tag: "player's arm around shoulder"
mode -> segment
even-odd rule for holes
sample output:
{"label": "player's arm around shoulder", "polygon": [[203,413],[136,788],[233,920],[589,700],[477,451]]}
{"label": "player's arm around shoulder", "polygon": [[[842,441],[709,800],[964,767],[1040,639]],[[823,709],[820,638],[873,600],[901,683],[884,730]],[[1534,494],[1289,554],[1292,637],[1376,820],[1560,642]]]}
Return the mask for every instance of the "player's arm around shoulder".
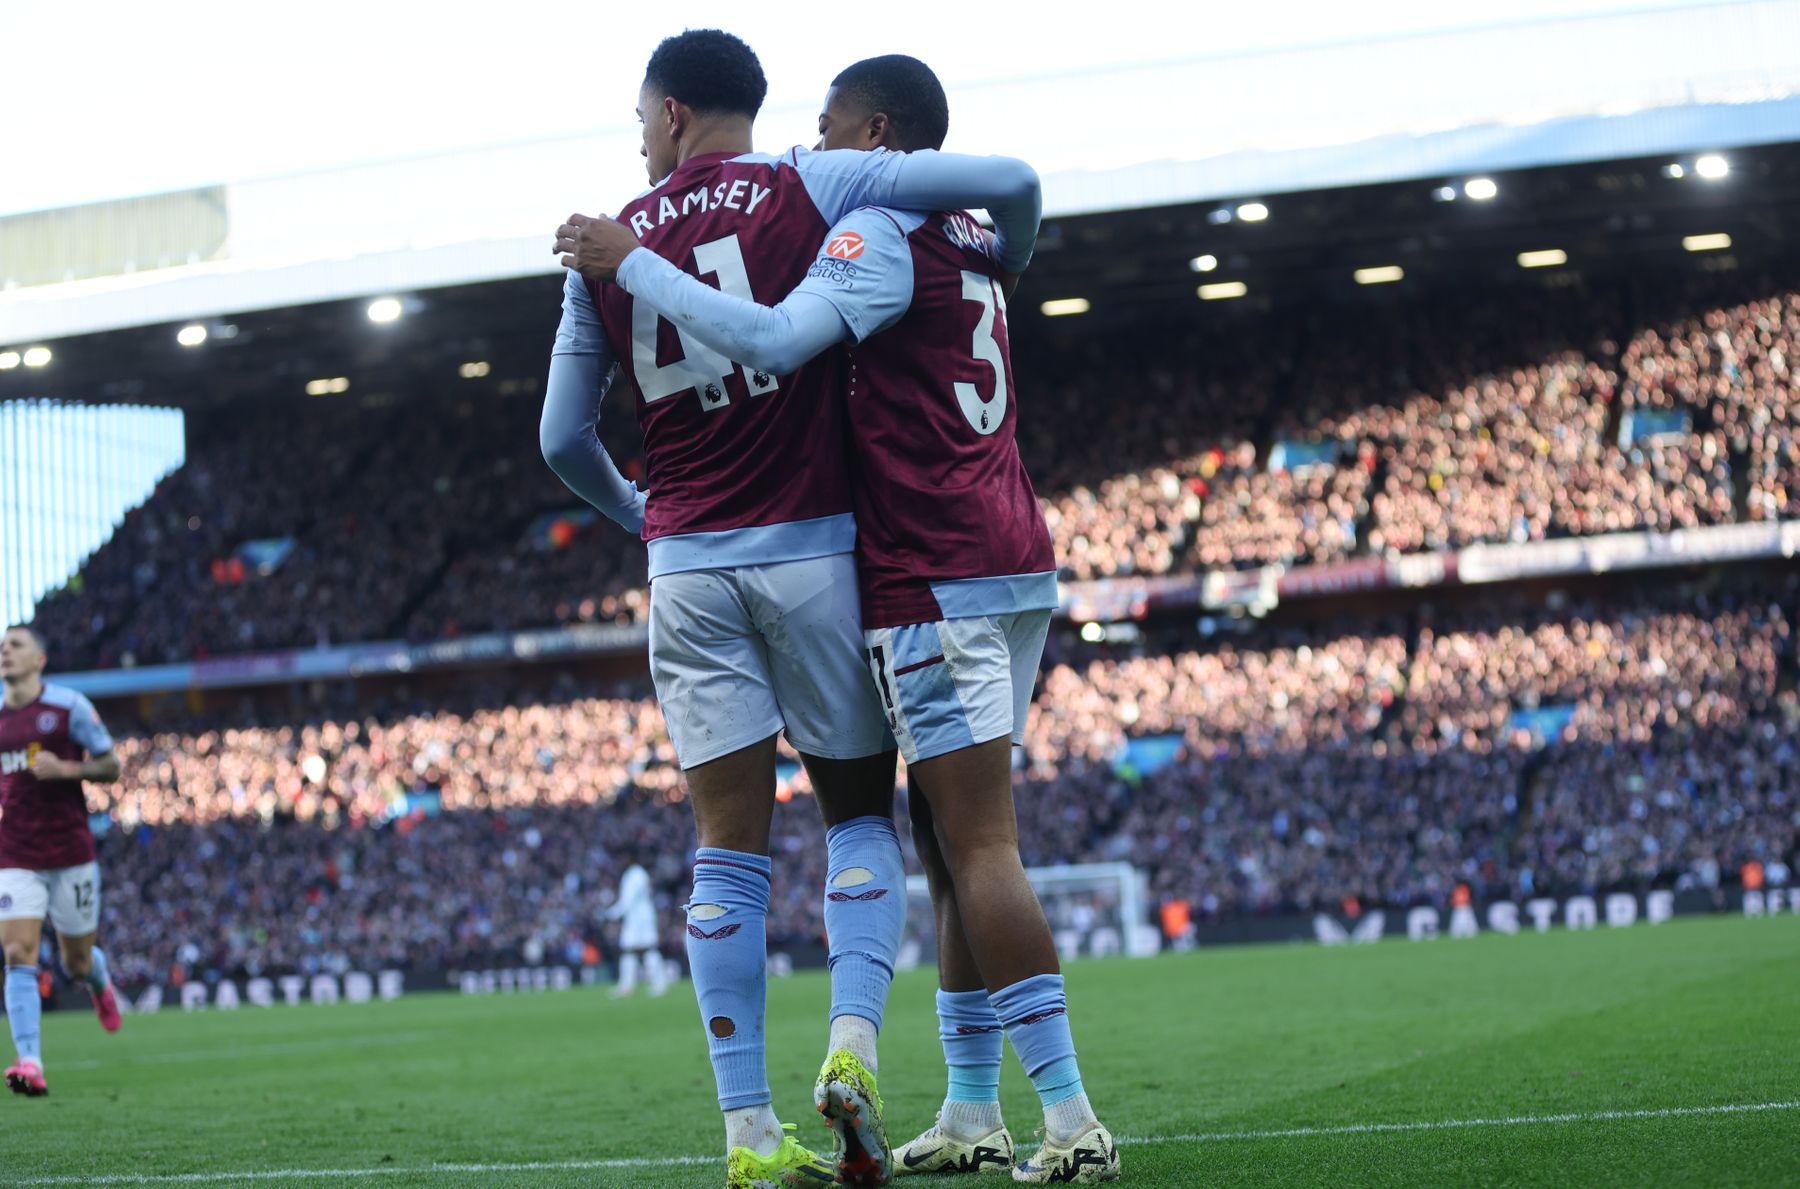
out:
{"label": "player's arm around shoulder", "polygon": [[704,283],[654,253],[641,251],[630,254],[617,276],[617,283],[637,301],[672,322],[683,336],[691,338],[734,361],[777,375],[789,375],[810,359],[847,338],[848,328],[833,305],[797,288],[774,307],[733,295]]}
{"label": "player's arm around shoulder", "polygon": [[1042,208],[1041,181],[1034,167],[1021,159],[999,156],[980,156],[925,150],[903,153],[881,150],[793,151],[783,159],[799,172],[815,205],[829,222],[862,205],[919,211],[983,208],[993,217],[999,240],[999,262],[1006,273],[1022,273],[1033,254]]}
{"label": "player's arm around shoulder", "polygon": [[849,213],[832,226],[814,261],[795,293],[814,296],[833,306],[854,341],[859,343],[897,323],[910,307],[914,290],[914,266],[909,238],[927,219],[920,213],[865,206]]}
{"label": "player's arm around shoulder", "polygon": [[609,282],[614,280],[625,258],[641,247],[636,233],[623,223],[604,215],[590,217],[576,213],[558,227],[552,251],[560,256],[562,265],[590,281]]}

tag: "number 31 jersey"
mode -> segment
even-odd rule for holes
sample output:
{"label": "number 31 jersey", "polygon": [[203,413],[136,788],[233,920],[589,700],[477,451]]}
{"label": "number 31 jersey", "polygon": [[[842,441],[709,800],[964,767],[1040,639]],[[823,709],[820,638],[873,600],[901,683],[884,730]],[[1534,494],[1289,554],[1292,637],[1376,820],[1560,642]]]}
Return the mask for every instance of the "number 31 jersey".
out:
{"label": "number 31 jersey", "polygon": [[[650,484],[643,536],[649,544],[651,577],[677,571],[775,563],[848,552],[855,542],[842,401],[843,356],[833,350],[780,377],[735,363],[683,333],[615,284],[588,286],[613,355],[636,390]],[[779,156],[723,154],[695,156],[616,215],[651,251],[736,297],[773,303],[798,284],[831,221],[861,203],[855,196],[877,164],[868,154],[794,152]]]}
{"label": "number 31 jersey", "polygon": [[1057,603],[1054,551],[1048,529],[1016,445],[1017,414],[1003,297],[988,234],[965,212],[921,214],[866,207],[836,223],[799,289],[832,302],[857,341],[847,352],[846,405],[857,465],[855,492],[859,572],[865,628],[894,627],[945,619],[1054,608]]}

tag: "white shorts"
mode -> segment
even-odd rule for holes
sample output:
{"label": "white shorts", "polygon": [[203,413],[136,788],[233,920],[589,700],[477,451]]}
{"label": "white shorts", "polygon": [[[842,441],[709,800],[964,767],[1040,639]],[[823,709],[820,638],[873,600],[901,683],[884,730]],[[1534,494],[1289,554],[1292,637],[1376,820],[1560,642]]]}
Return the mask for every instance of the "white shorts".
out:
{"label": "white shorts", "polygon": [[38,870],[15,868],[0,869],[0,920],[49,920],[60,936],[77,937],[96,932],[99,921],[100,877],[97,862],[90,862],[74,867],[51,870]]}
{"label": "white shorts", "polygon": [[1008,736],[1018,745],[1023,742],[1028,711],[1052,613],[1046,609],[991,616],[965,617],[865,632],[869,665],[888,713],[888,721],[905,760],[910,764]]}
{"label": "white shorts", "polygon": [[858,589],[853,555],[847,553],[786,563],[664,574],[652,581],[648,647],[654,685],[681,767],[692,768],[754,744],[785,728],[789,742],[801,753],[832,759],[854,759],[891,749],[893,744],[864,663]]}
{"label": "white shorts", "polygon": [[619,948],[625,951],[641,950],[657,948],[659,941],[655,917],[651,914],[640,915],[634,913],[627,914],[622,923],[619,936]]}

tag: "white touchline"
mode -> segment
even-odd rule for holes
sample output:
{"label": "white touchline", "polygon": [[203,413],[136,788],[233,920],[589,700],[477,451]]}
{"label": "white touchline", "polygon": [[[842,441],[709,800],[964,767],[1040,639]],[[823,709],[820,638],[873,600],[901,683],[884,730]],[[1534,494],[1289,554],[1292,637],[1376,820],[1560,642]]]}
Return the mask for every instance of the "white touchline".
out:
{"label": "white touchline", "polygon": [[[355,1178],[460,1173],[587,1171],[685,1167],[720,1163],[719,1156],[681,1156],[528,1162],[452,1163],[348,1169],[289,1169],[161,1174],[64,1175],[17,1179],[10,1184],[42,1186],[79,1185],[147,1185]],[[1119,1146],[1139,1146],[1174,1143],[1199,1143],[1368,1134],[1636,1120],[1800,1110],[1800,1101],[1775,1102],[1446,1120],[1360,1124],[1253,1131],[1220,1132],[1162,1136],[1118,1136],[1115,1141]]]}

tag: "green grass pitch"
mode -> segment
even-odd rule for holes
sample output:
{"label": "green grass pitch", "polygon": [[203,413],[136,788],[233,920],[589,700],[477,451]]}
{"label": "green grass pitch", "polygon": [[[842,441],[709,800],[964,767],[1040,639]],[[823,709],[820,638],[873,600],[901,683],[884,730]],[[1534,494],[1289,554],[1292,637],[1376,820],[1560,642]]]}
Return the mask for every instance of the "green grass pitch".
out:
{"label": "green grass pitch", "polygon": [[[1699,920],[1622,929],[1347,947],[1263,946],[1071,965],[1072,1020],[1091,1097],[1121,1142],[1127,1185],[1768,1185],[1800,1181],[1800,916]],[[112,1038],[82,1014],[48,1016],[44,1040],[51,1097],[0,1101],[0,1156],[9,1184],[722,1185],[721,1136],[692,993],[684,984],[664,1000],[612,1002],[597,990],[482,998],[430,994],[388,1003],[135,1016]],[[928,1124],[943,1090],[928,971],[898,979],[883,1040],[882,1085],[896,1142]],[[824,1045],[827,979],[815,973],[772,982],[769,1067],[779,1113],[822,1142],[809,1091]],[[1009,1123],[1026,1144],[1039,1118],[1029,1086],[1009,1055],[1002,1091]]]}

